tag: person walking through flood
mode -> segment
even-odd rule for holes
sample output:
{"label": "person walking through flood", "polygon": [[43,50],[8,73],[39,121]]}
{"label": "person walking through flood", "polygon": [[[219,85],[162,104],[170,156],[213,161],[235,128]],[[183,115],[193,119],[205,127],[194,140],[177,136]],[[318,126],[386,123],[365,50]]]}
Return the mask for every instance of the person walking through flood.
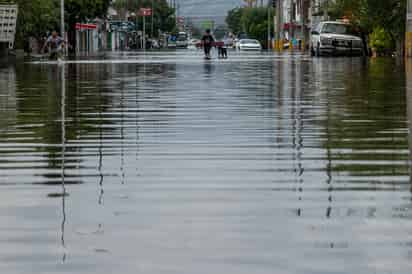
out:
{"label": "person walking through flood", "polygon": [[215,41],[211,33],[210,29],[207,29],[201,40],[203,48],[204,48],[205,58],[207,59],[211,59],[211,55],[210,53]]}
{"label": "person walking through flood", "polygon": [[221,59],[225,58],[225,52],[226,54],[226,59],[227,57],[227,49],[226,49],[224,40],[225,39],[221,40],[217,42],[216,41],[216,45],[218,50],[218,58]]}
{"label": "person walking through flood", "polygon": [[63,52],[65,43],[62,37],[58,36],[57,32],[55,31],[53,31],[51,35],[46,41],[43,47],[43,51],[47,48],[48,48],[49,58],[52,59],[58,59]]}

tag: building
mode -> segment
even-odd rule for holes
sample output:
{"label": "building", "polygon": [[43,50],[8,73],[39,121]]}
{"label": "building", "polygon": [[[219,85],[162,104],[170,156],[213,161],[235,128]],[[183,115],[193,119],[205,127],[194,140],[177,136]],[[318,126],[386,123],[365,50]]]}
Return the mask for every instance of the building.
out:
{"label": "building", "polygon": [[309,33],[311,25],[310,14],[311,0],[283,0],[279,1],[280,5],[280,38],[284,40],[293,41],[297,42],[298,41],[307,41],[309,38]]}
{"label": "building", "polygon": [[18,9],[17,5],[0,5],[0,55],[4,54],[8,49],[12,49],[14,47],[14,43],[16,30],[16,23],[17,19]]}
{"label": "building", "polygon": [[335,0],[278,0],[280,19],[278,20],[279,28],[279,39],[296,42],[301,41],[305,46],[310,37],[310,30],[320,22],[329,19],[328,12],[327,14],[328,6]]}
{"label": "building", "polygon": [[327,12],[329,4],[330,4],[335,0],[311,0],[310,11],[312,25],[317,25],[320,21],[329,20],[328,12]]}

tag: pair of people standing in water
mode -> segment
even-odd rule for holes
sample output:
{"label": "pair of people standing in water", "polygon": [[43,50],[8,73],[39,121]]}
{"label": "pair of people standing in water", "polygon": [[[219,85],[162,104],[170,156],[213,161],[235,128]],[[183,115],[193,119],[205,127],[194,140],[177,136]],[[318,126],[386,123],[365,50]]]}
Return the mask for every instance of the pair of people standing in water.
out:
{"label": "pair of people standing in water", "polygon": [[210,29],[207,29],[201,40],[204,50],[205,58],[209,60],[210,58],[211,60],[211,51],[212,47],[217,46],[218,48],[218,57],[221,58],[227,58],[227,44],[225,40],[217,43],[211,33]]}

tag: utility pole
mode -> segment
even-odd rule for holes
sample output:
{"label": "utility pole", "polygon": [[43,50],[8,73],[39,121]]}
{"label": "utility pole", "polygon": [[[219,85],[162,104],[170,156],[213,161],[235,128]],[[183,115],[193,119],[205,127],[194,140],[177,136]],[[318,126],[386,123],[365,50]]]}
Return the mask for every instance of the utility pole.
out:
{"label": "utility pole", "polygon": [[275,22],[275,26],[276,44],[276,48],[280,50],[282,49],[281,36],[281,30],[282,18],[283,0],[275,0],[277,4],[276,7],[276,15],[274,20]]}
{"label": "utility pole", "polygon": [[143,19],[143,50],[146,51],[146,17],[144,14]]}
{"label": "utility pole", "polygon": [[302,25],[302,50],[304,50],[306,49],[306,45],[309,45],[309,30],[308,25],[310,21],[310,19],[309,17],[311,13],[310,10],[311,5],[310,2],[312,0],[302,0],[302,21],[301,19]]}
{"label": "utility pole", "polygon": [[412,56],[412,0],[408,0],[407,5],[406,25],[405,44],[405,56],[411,58]]}
{"label": "utility pole", "polygon": [[[289,44],[291,45],[292,42],[294,37],[294,28],[293,30],[294,24],[293,20],[294,16],[294,4],[293,0],[289,0],[289,27],[288,34]],[[288,49],[292,49],[292,47],[291,47]]]}
{"label": "utility pole", "polygon": [[[271,1],[268,1],[267,10],[267,50],[269,51],[271,48],[271,11]],[[263,2],[262,3],[263,5]]]}
{"label": "utility pole", "polygon": [[65,29],[64,20],[65,22],[64,13],[64,0],[61,0],[61,5],[60,9],[61,7],[60,13],[61,11],[61,20],[60,24],[61,22],[60,31],[61,33],[60,34],[63,39],[65,39]]}
{"label": "utility pole", "polygon": [[324,3],[324,19],[325,21],[329,20],[328,12],[329,4],[329,0],[325,0]]}
{"label": "utility pole", "polygon": [[152,11],[151,18],[151,36],[153,39],[154,31],[154,0],[151,0],[151,7]]}

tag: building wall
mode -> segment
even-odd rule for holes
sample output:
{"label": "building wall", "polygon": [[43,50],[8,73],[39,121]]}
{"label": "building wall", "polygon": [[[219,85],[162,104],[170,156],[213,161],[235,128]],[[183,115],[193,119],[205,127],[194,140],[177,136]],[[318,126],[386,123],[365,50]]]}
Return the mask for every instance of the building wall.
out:
{"label": "building wall", "polygon": [[1,5],[0,3],[0,42],[4,43],[4,42],[8,43],[9,48],[13,48],[16,30],[16,24],[18,12],[18,8],[17,5]]}

